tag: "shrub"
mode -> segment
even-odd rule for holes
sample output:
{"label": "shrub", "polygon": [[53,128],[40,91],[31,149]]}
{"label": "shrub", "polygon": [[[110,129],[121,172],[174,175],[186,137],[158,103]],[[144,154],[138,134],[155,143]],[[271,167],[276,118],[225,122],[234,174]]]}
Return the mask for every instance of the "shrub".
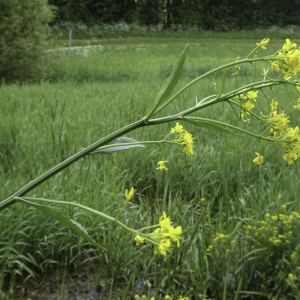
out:
{"label": "shrub", "polygon": [[37,80],[43,78],[47,69],[47,65],[44,60],[45,59],[44,50],[48,35],[47,22],[51,21],[54,15],[51,7],[47,4],[47,0],[1,0],[0,5],[0,17],[1,21],[0,26],[0,79],[7,81],[28,81]]}

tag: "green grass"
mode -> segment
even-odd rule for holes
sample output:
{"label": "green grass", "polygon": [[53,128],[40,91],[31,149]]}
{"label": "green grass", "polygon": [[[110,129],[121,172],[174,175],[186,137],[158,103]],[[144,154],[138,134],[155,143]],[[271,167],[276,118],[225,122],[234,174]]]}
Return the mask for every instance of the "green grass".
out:
{"label": "green grass", "polygon": [[[175,148],[165,147],[165,159],[169,160],[168,172],[158,172],[156,163],[162,159],[161,147],[148,145],[145,149],[137,148],[108,155],[90,156],[79,161],[30,192],[27,196],[77,202],[114,216],[125,202],[124,189],[134,186],[138,192],[126,209],[121,219],[124,224],[137,229],[155,224],[164,210],[171,216],[176,226],[183,226],[184,236],[180,249],[175,247],[172,254],[158,259],[158,282],[161,295],[185,295],[198,299],[203,295],[215,299],[240,299],[246,295],[253,295],[253,299],[270,299],[277,296],[281,299],[295,299],[299,283],[288,281],[288,274],[297,272],[298,264],[291,261],[290,256],[294,250],[298,256],[300,237],[297,223],[293,229],[292,244],[273,248],[264,240],[245,232],[243,227],[264,219],[265,214],[277,215],[282,212],[282,205],[287,204],[287,214],[299,211],[299,162],[287,167],[278,150],[266,143],[260,143],[253,138],[241,139],[235,138],[187,124],[182,124],[195,137],[195,154],[189,158]],[[245,56],[258,40],[216,39],[191,40],[187,39],[123,39],[119,40],[103,40],[101,50],[73,50],[70,58],[63,51],[47,81],[36,85],[1,84],[0,120],[0,199],[4,199],[30,181],[76,152],[112,132],[143,117],[186,43],[192,42],[177,90],[194,78],[218,66]],[[94,239],[110,250],[104,253],[96,249],[62,225],[32,208],[19,203],[0,212],[0,290],[5,290],[7,297],[14,299],[15,281],[22,279],[21,287],[32,278],[42,277],[63,267],[78,269],[86,261],[98,270],[96,281],[112,287],[113,298],[122,295],[128,284],[130,300],[137,291],[132,286],[137,278],[143,281],[143,293],[150,295],[155,279],[155,262],[150,245],[136,247],[132,236],[112,223],[76,208],[51,205],[83,225]],[[214,92],[213,82],[221,85],[222,72],[198,83],[179,97],[161,115],[169,115],[187,108]],[[175,124],[171,123],[137,130],[126,135],[139,141],[163,139]],[[247,125],[241,125],[232,112],[224,113],[229,108],[220,104],[200,111],[195,115],[219,120],[248,129]],[[289,116],[294,127],[300,122],[299,111],[294,110],[283,88],[276,88],[276,99],[281,107]],[[240,66],[240,85],[249,83],[254,79],[250,66]],[[263,53],[272,53],[282,45],[283,40],[274,40]],[[218,245],[214,244],[213,237],[218,231],[230,237]],[[258,105],[265,115],[270,111],[260,91]],[[265,161],[261,168],[254,164],[255,152],[262,153]],[[261,133],[263,126],[254,121],[252,131]],[[233,76],[227,79],[227,91],[234,86]],[[211,254],[206,250],[209,245],[215,245]],[[45,243],[44,236],[56,235]],[[270,251],[276,252],[274,256],[268,256]],[[200,201],[206,197],[206,206]],[[236,242],[230,247],[231,239]],[[9,291],[9,281],[13,288]]]}

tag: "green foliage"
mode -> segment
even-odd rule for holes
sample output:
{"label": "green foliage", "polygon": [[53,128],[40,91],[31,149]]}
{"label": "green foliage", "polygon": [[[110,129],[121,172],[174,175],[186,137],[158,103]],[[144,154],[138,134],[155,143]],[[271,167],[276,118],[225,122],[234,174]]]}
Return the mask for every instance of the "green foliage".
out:
{"label": "green foliage", "polygon": [[103,1],[93,0],[86,1],[78,0],[49,0],[49,4],[53,5],[57,7],[57,14],[54,22],[70,22],[91,24],[100,23],[111,23],[123,21],[129,23],[136,21],[137,13],[137,6],[134,0],[101,0]]}
{"label": "green foliage", "polygon": [[47,68],[43,59],[45,45],[47,38],[47,22],[51,21],[53,17],[53,13],[46,0],[2,0],[0,3],[0,17],[1,21],[0,26],[0,80],[11,81],[15,80],[22,81],[38,80],[44,78]]}
{"label": "green foliage", "polygon": [[135,23],[145,26],[163,24],[165,28],[169,28],[175,25],[188,26],[198,26],[208,30],[224,31],[233,30],[237,30],[277,25],[281,26],[294,25],[300,25],[298,14],[300,7],[300,0],[283,1],[279,0],[244,1],[234,0],[226,0],[222,1],[216,0],[168,0],[164,1],[150,0],[104,0],[100,1],[94,0],[50,0],[49,3],[57,7],[57,15],[54,23],[66,22],[83,23],[91,26],[97,23],[116,23],[120,22]]}

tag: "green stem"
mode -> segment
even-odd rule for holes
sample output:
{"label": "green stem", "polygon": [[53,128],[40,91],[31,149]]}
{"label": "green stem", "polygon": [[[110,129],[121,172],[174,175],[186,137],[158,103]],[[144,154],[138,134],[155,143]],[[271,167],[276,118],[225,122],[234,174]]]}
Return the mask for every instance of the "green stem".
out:
{"label": "green stem", "polygon": [[260,45],[256,45],[258,46],[256,47],[247,55],[245,59],[246,59],[254,52],[262,45],[258,44]]}
{"label": "green stem", "polygon": [[143,228],[142,228],[138,230],[139,232],[150,228],[158,227],[161,225],[158,224],[156,225],[151,226]]}
{"label": "green stem", "polygon": [[78,160],[86,156],[91,152],[113,140],[121,136],[126,133],[138,128],[144,126],[144,122],[140,120],[125,127],[111,134],[96,142],[72,156],[67,159],[53,168],[49,170],[34,180],[30,182],[18,191],[0,203],[0,211],[13,204],[16,202],[13,198],[17,197],[21,197],[45,181],[61,171]]}

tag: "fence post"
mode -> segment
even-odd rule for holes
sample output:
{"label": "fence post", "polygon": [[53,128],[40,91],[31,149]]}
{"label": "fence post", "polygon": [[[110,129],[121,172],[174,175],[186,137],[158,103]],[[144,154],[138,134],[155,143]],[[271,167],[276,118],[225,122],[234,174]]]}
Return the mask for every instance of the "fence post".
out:
{"label": "fence post", "polygon": [[72,30],[70,30],[69,33],[69,58],[71,53],[71,48],[72,34]]}

